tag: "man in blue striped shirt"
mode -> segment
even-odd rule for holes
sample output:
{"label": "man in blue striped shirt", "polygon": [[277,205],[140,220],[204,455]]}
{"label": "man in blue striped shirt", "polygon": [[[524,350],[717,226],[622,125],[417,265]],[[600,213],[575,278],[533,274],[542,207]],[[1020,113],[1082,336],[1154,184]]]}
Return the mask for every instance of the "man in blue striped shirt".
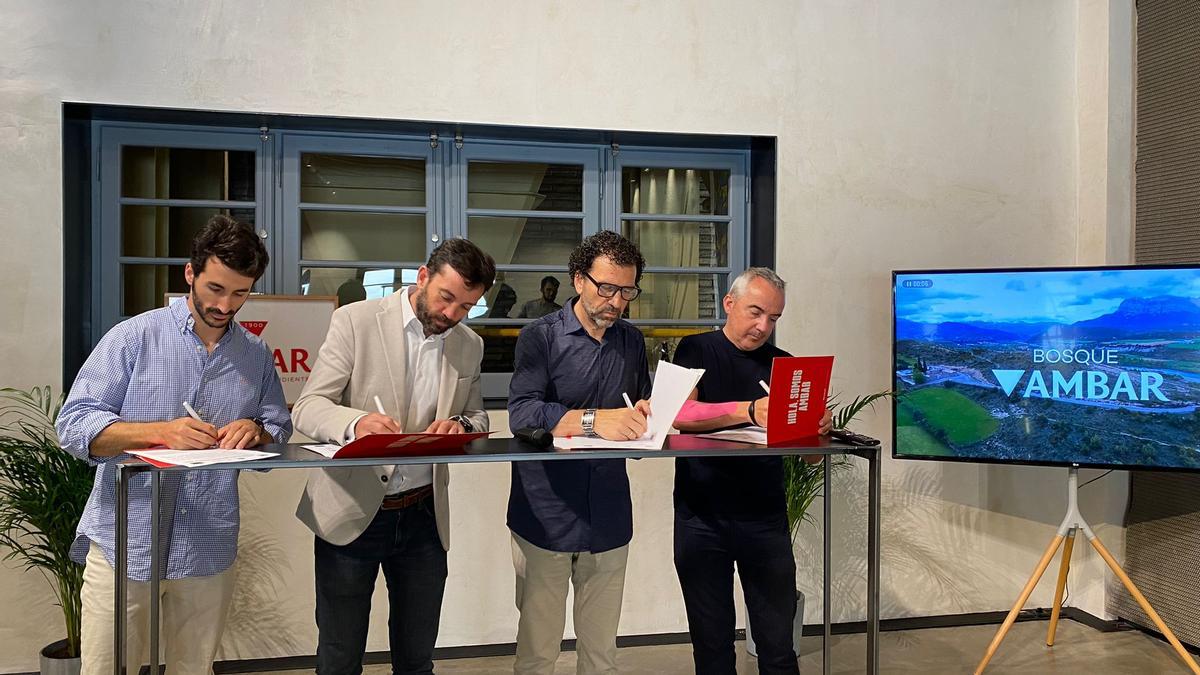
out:
{"label": "man in blue striped shirt", "polygon": [[[82,600],[82,672],[86,675],[112,674],[116,491],[115,461],[127,458],[126,450],[159,445],[177,449],[242,448],[287,440],[293,429],[271,352],[265,343],[232,320],[270,260],[264,245],[251,227],[224,216],[214,216],[196,236],[184,274],[191,291],[186,298],[119,323],[103,337],[80,370],[56,423],[62,447],[77,456],[99,466],[71,555],[85,566]],[[162,629],[168,671],[176,675],[209,674],[232,597],[239,524],[237,470],[167,473],[162,479],[161,542],[166,568],[161,570]],[[150,512],[149,475],[142,473],[130,483],[128,651],[131,671],[148,662]],[[186,414],[184,401],[193,406],[201,421]]]}

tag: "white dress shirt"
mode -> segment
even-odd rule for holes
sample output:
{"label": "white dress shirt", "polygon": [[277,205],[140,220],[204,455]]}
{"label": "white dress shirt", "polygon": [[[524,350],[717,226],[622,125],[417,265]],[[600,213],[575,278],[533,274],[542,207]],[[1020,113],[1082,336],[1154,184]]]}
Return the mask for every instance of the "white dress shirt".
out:
{"label": "white dress shirt", "polygon": [[[405,328],[405,341],[407,358],[405,390],[409,393],[409,405],[407,411],[388,411],[392,416],[400,422],[402,430],[407,433],[423,433],[434,420],[440,385],[440,375],[445,333],[425,336],[423,327],[414,310],[412,294],[417,291],[415,286],[401,288],[404,298],[402,304],[402,315]],[[433,467],[428,464],[412,465],[396,465],[387,486],[386,495],[390,496],[431,484],[433,479]],[[346,435],[347,440],[354,440],[354,429],[361,416],[352,421]]]}

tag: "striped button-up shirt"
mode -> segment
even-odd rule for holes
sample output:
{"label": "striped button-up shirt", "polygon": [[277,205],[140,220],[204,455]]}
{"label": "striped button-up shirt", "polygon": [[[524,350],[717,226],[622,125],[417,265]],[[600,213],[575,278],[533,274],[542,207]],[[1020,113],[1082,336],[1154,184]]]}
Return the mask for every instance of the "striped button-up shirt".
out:
{"label": "striped button-up shirt", "polygon": [[[277,442],[286,442],[293,429],[270,348],[234,320],[210,354],[193,329],[195,321],[185,299],[179,299],[166,308],[149,311],[118,324],[103,337],[78,374],[56,423],[61,445],[72,454],[98,466],[93,488],[77,531],[71,557],[82,563],[92,541],[100,547],[111,565],[115,560],[116,462],[129,456],[95,457],[88,451],[94,438],[114,422],[145,423],[167,421],[185,416],[184,400],[193,406],[201,418],[219,428],[237,419],[257,419]],[[163,578],[173,579],[214,575],[230,567],[236,555],[239,525],[237,470],[201,470],[163,474],[161,482],[161,539],[166,562]],[[128,560],[129,578],[141,581],[149,579],[150,519],[150,481],[148,473],[140,473],[129,483]]]}

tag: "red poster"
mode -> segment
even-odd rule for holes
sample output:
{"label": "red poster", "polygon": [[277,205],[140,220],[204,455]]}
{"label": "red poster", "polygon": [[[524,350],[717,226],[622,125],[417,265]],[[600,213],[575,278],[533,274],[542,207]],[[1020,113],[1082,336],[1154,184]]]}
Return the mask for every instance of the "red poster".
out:
{"label": "red poster", "polygon": [[783,444],[802,438],[817,436],[819,432],[819,422],[825,411],[834,356],[815,356],[811,357],[780,357],[773,360],[770,387],[771,391],[768,414],[767,439],[769,445]]}

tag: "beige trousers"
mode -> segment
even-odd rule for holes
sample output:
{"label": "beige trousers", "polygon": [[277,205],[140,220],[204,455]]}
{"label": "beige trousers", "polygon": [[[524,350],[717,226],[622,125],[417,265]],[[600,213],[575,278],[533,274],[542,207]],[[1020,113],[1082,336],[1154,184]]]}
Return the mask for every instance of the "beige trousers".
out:
{"label": "beige trousers", "polygon": [[[212,675],[212,666],[231,603],[235,579],[232,568],[214,576],[160,581],[160,642],[165,650],[165,665],[170,675]],[[114,666],[114,571],[99,547],[93,542],[86,560],[82,590],[81,675],[112,675]],[[149,632],[150,582],[127,581],[127,672],[136,673],[139,666],[149,664]]]}
{"label": "beige trousers", "polygon": [[565,625],[566,600],[570,583],[574,586],[574,625],[577,638],[577,673],[581,675],[614,674],[618,672],[616,661],[616,638],[622,603],[628,545],[601,553],[562,553],[542,549],[514,534],[512,548],[516,579],[516,605],[520,613],[514,672],[519,675],[552,675],[560,651]]}

